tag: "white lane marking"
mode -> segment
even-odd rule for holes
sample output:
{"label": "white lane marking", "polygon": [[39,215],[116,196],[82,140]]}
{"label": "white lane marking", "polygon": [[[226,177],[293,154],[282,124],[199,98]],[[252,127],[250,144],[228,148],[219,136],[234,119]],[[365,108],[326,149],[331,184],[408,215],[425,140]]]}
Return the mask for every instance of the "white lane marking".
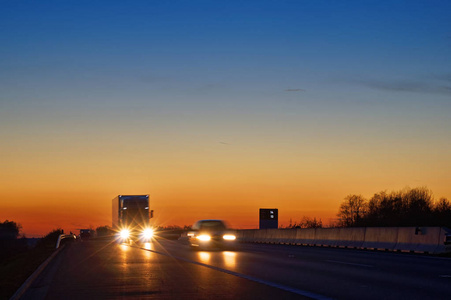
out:
{"label": "white lane marking", "polygon": [[356,266],[371,268],[375,267],[372,265],[361,264],[353,263],[344,262],[340,261],[330,260],[326,260],[327,262],[331,262],[333,263],[349,265]]}
{"label": "white lane marking", "polygon": [[451,275],[441,275],[438,277],[445,278],[451,278]]}
{"label": "white lane marking", "polygon": [[286,291],[290,292],[317,300],[334,300],[331,298],[311,292],[298,289],[276,283],[264,280],[251,276],[235,272],[210,265],[202,263],[185,258],[177,256],[167,253],[159,252],[159,251],[142,248],[139,249],[148,251],[169,257],[184,261],[190,263],[202,266],[218,271],[235,276],[252,281],[276,288]]}

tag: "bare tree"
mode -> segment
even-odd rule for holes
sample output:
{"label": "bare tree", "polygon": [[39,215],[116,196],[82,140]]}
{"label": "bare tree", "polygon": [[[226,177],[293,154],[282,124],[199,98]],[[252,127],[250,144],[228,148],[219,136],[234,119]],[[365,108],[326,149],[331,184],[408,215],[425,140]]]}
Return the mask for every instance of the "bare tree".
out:
{"label": "bare tree", "polygon": [[291,219],[290,221],[290,225],[285,228],[292,228],[290,229],[297,228],[321,228],[323,227],[322,220],[320,219],[316,219],[316,217],[312,218],[314,219],[304,216],[300,222],[292,224]]}
{"label": "bare tree", "polygon": [[435,211],[440,213],[445,212],[451,211],[451,203],[445,198],[441,198],[436,204],[434,209]]}
{"label": "bare tree", "polygon": [[433,214],[434,212],[434,225],[438,226],[442,226],[451,227],[451,203],[446,198],[442,198],[435,204]]}
{"label": "bare tree", "polygon": [[321,228],[323,227],[322,220],[320,219],[317,220],[315,216],[313,219],[306,217],[304,217],[302,223],[301,222],[302,226],[301,228]]}
{"label": "bare tree", "polygon": [[341,226],[445,226],[449,227],[451,224],[451,204],[447,199],[443,198],[438,202],[434,203],[433,192],[426,187],[419,187],[415,188],[406,188],[400,191],[393,191],[389,193],[383,191],[375,194],[368,202],[367,206],[364,205],[362,209],[357,208],[362,201],[361,196],[351,195],[347,197],[341,207],[338,215],[340,218]]}
{"label": "bare tree", "polygon": [[339,212],[337,215],[340,220],[340,225],[346,227],[359,226],[361,222],[360,222],[362,218],[365,214],[368,206],[367,201],[363,196],[359,195],[348,195],[340,206]]}

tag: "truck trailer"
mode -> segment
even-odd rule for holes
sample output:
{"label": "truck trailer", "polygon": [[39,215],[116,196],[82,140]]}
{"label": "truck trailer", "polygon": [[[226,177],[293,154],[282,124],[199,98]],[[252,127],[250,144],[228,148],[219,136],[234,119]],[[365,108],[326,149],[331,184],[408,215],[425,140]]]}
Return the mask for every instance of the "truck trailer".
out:
{"label": "truck trailer", "polygon": [[113,228],[117,234],[117,238],[122,242],[136,241],[149,242],[153,235],[153,231],[150,225],[149,195],[119,195],[112,200],[112,224]]}

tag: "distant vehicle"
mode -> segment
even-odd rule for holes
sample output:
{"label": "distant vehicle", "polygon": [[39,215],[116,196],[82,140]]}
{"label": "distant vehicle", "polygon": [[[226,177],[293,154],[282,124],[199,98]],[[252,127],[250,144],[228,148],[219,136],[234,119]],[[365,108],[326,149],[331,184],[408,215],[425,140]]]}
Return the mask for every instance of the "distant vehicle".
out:
{"label": "distant vehicle", "polygon": [[80,233],[79,236],[80,240],[86,240],[91,238],[91,230],[89,229],[80,229]]}
{"label": "distant vehicle", "polygon": [[149,200],[149,195],[119,195],[112,200],[113,228],[117,233],[117,239],[121,242],[129,242],[134,241],[149,242],[153,236],[153,231],[150,225]]}
{"label": "distant vehicle", "polygon": [[192,249],[213,249],[217,248],[224,249],[231,249],[235,248],[236,244],[236,236],[235,232],[227,228],[226,224],[221,220],[213,220],[209,219],[207,220],[199,220],[192,226],[192,230],[187,234],[189,243]]}

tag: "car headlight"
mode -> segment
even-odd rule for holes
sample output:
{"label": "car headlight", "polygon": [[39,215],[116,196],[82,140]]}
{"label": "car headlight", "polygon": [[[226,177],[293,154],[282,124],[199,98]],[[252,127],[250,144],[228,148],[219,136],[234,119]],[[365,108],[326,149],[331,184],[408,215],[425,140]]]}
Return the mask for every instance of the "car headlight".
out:
{"label": "car headlight", "polygon": [[128,229],[124,229],[120,231],[120,236],[122,239],[126,239],[129,238],[130,234],[130,231]]}
{"label": "car headlight", "polygon": [[202,235],[197,236],[197,239],[201,241],[209,241],[211,240],[211,236],[206,234],[202,234]]}
{"label": "car headlight", "polygon": [[225,234],[224,236],[223,234],[223,239],[226,240],[230,241],[235,240],[236,240],[236,236],[232,234]]}
{"label": "car headlight", "polygon": [[149,229],[145,229],[143,232],[143,237],[146,239],[150,239],[152,238],[154,233],[152,229],[148,228]]}

